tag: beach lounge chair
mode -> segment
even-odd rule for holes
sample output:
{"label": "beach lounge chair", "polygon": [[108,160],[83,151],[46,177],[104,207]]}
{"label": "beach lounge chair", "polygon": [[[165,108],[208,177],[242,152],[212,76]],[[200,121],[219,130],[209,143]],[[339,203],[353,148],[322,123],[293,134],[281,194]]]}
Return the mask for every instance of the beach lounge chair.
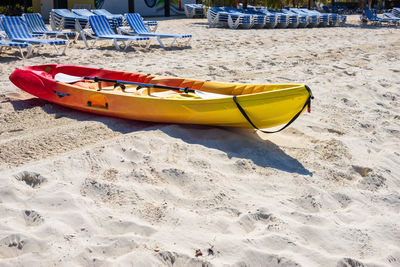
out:
{"label": "beach lounge chair", "polygon": [[123,26],[124,16],[120,14],[113,14],[108,11],[105,9],[94,9],[92,10],[91,10],[93,14],[97,15],[101,15],[106,16],[109,21],[112,28],[117,28]]}
{"label": "beach lounge chair", "polygon": [[20,17],[9,17],[5,16],[2,20],[3,25],[7,35],[11,41],[27,43],[33,46],[37,46],[39,51],[42,46],[47,45],[53,45],[57,52],[59,52],[58,45],[64,45],[64,50],[63,48],[62,54],[64,54],[69,42],[68,40],[48,39],[43,39],[35,38],[29,30],[27,25],[25,21]]}
{"label": "beach lounge chair", "polygon": [[88,18],[83,16],[80,16],[74,13],[67,9],[53,9],[50,13],[50,23],[52,30],[63,31],[61,30],[68,29],[74,30],[78,32],[79,32],[81,28],[85,28],[89,27],[88,24]]}
{"label": "beach lounge chair", "polygon": [[43,34],[47,36],[53,36],[57,38],[59,36],[65,36],[68,41],[70,35],[76,39],[77,38],[77,34],[76,32],[66,31],[50,31],[47,29],[42,17],[41,14],[37,13],[25,13],[24,12],[23,17],[26,22],[29,29],[33,34]]}
{"label": "beach lounge chair", "polygon": [[94,43],[99,39],[105,39],[112,40],[116,49],[121,50],[119,44],[118,46],[118,41],[121,41],[124,45],[124,50],[126,50],[134,41],[140,45],[139,41],[140,42],[145,42],[146,49],[149,47],[150,37],[141,37],[131,36],[116,34],[112,29],[107,18],[101,15],[94,15],[89,17],[89,21],[91,29],[93,30],[93,34],[86,29],[82,30],[81,35],[87,48],[89,48],[89,45],[87,41],[86,36],[88,36],[94,39]]}
{"label": "beach lounge chair", "polygon": [[161,47],[166,48],[166,45],[162,41],[162,39],[173,39],[169,46],[167,47],[171,47],[175,42],[179,45],[188,46],[191,39],[193,35],[187,34],[172,34],[158,33],[150,32],[146,26],[144,25],[142,17],[136,13],[130,13],[124,15],[132,31],[127,31],[122,28],[121,32],[126,33],[131,35],[135,35],[147,37],[155,37],[159,43]]}
{"label": "beach lounge chair", "polygon": [[397,17],[400,18],[400,8],[395,7],[395,8],[392,9],[392,14]]}
{"label": "beach lounge chair", "polygon": [[379,17],[375,14],[369,9],[365,9],[364,12],[365,18],[366,16],[367,21],[377,25],[382,26],[382,23],[393,24],[397,25],[398,22],[395,20],[388,18]]}
{"label": "beach lounge chair", "polygon": [[397,26],[399,26],[400,24],[400,17],[395,16],[393,13],[384,13],[384,16],[392,20],[397,22]]}

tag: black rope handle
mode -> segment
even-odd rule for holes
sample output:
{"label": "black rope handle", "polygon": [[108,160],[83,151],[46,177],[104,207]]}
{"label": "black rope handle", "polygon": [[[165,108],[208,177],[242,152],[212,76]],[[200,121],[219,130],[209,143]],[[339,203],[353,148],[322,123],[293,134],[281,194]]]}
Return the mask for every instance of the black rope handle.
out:
{"label": "black rope handle", "polygon": [[238,103],[236,95],[233,98],[234,101],[237,107],[241,113],[245,118],[255,129],[260,131],[264,133],[276,133],[281,131],[288,127],[291,124],[297,119],[302,112],[303,112],[304,108],[308,106],[308,111],[310,112],[311,103],[311,99],[314,99],[310,88],[306,85],[305,86],[309,94],[309,96],[306,101],[304,105],[296,115],[285,125],[281,128],[277,130],[273,131],[268,131],[259,129],[251,120],[239,103]]}

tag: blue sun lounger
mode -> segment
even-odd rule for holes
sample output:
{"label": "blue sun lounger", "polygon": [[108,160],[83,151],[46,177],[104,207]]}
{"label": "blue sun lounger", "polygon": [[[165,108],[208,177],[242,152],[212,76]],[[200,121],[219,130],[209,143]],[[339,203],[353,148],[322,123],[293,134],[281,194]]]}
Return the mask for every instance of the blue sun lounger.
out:
{"label": "blue sun lounger", "polygon": [[[23,42],[14,42],[6,39],[6,35],[7,36],[4,28],[2,24],[2,20],[5,16],[1,14],[0,15],[0,53],[5,48],[19,48],[22,58],[24,58],[28,57],[32,54],[32,50],[33,46],[27,43]],[[28,50],[26,55],[23,53],[22,48],[27,48],[27,50]]]}
{"label": "blue sun lounger", "polygon": [[74,38],[78,37],[76,32],[66,31],[50,31],[47,29],[42,17],[41,14],[37,13],[25,13],[24,12],[23,17],[26,22],[29,29],[33,34],[43,34],[47,36],[52,36],[56,37],[60,36],[64,36],[68,39],[69,36],[73,36]]}
{"label": "blue sun lounger", "polygon": [[395,24],[396,26],[398,22],[395,20],[388,18],[379,17],[371,11],[373,10],[367,9],[363,11],[368,21],[373,23],[374,24],[378,24],[376,25],[382,26],[382,23]]}
{"label": "blue sun lounger", "polygon": [[400,18],[400,8],[396,7],[395,6],[392,10],[392,14],[397,17]]}
{"label": "blue sun lounger", "polygon": [[109,21],[112,28],[117,28],[123,26],[123,24],[124,16],[120,14],[113,14],[108,11],[105,9],[95,9],[91,10],[91,12],[96,15],[101,15],[106,16]]}
{"label": "blue sun lounger", "polygon": [[400,17],[395,16],[393,13],[384,13],[384,16],[394,21],[395,22],[397,22],[397,26],[399,26],[400,22]]}
{"label": "blue sun lounger", "polygon": [[107,18],[101,15],[94,15],[89,17],[89,21],[91,29],[92,29],[94,34],[92,34],[87,31],[82,31],[81,35],[87,48],[90,48],[86,39],[86,36],[89,36],[94,39],[94,43],[99,39],[105,39],[112,40],[116,49],[121,50],[117,42],[117,41],[121,41],[124,45],[124,51],[134,42],[138,42],[139,46],[141,41],[145,41],[146,48],[150,47],[149,46],[150,38],[148,37],[139,37],[131,36],[116,34],[112,29]]}
{"label": "blue sun lounger", "polygon": [[122,30],[123,33],[131,34],[139,36],[150,37],[155,37],[159,43],[162,48],[167,48],[164,44],[161,39],[167,39],[165,38],[173,39],[169,46],[167,47],[171,47],[175,42],[179,45],[188,46],[191,39],[193,35],[187,34],[172,34],[158,33],[150,32],[144,23],[142,18],[139,14],[135,13],[129,13],[124,15],[132,31],[128,31]]}
{"label": "blue sun lounger", "polygon": [[62,52],[64,54],[67,47],[70,42],[66,40],[50,39],[43,39],[35,38],[29,30],[27,25],[25,21],[20,17],[11,17],[13,16],[7,17],[7,16],[2,19],[3,25],[6,33],[11,41],[18,42],[27,43],[34,46],[38,46],[38,53],[42,46],[46,45],[50,45],[54,46],[57,52],[59,52],[57,45],[64,45],[64,48]]}

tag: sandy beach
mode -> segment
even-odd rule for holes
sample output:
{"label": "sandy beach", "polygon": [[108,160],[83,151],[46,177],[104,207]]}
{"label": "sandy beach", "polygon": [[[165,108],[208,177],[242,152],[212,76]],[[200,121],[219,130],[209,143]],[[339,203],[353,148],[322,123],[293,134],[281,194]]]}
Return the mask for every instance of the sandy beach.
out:
{"label": "sandy beach", "polygon": [[[129,48],[126,52],[116,51],[111,42],[99,41],[95,49],[86,50],[81,40],[68,49],[66,55],[54,55],[52,48],[44,48],[40,54],[25,60],[18,59],[17,50],[2,52],[0,63],[0,266],[341,266],[400,266],[400,27],[359,27],[359,16],[351,15],[345,27],[293,29],[263,29],[235,30],[220,28],[209,28],[206,19],[160,18],[157,32],[194,34],[190,48],[162,49],[154,39],[150,50]],[[25,66],[51,63],[82,65],[116,70],[229,82],[254,83],[303,83],[309,85],[315,97],[311,113],[305,113],[287,129],[279,133],[268,135],[253,130],[142,122],[98,116],[65,108],[36,98],[16,88],[7,78],[14,69]]]}

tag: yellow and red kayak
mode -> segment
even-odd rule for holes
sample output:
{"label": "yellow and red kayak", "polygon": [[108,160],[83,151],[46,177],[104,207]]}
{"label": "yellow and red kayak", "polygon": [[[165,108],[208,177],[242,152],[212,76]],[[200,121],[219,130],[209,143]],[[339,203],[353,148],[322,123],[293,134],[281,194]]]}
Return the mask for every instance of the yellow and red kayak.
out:
{"label": "yellow and red kayak", "polygon": [[267,128],[290,123],[296,119],[310,104],[312,96],[309,88],[302,84],[242,84],[226,83],[171,77],[165,77],[136,73],[109,70],[79,66],[53,64],[25,67],[15,70],[10,76],[10,80],[19,88],[42,99],[71,108],[98,114],[137,120],[168,123],[179,123],[251,128]]}

